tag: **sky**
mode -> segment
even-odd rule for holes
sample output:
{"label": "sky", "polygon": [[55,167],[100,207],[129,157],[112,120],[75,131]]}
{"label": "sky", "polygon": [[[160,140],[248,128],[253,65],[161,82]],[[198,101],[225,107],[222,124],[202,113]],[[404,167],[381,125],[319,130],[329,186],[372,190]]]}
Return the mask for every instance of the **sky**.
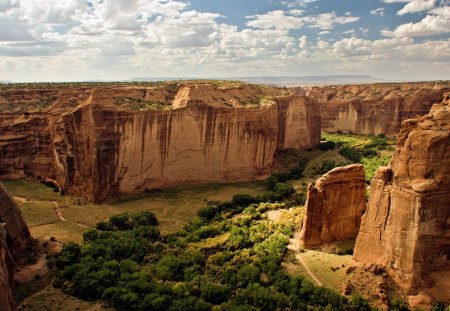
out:
{"label": "sky", "polygon": [[138,77],[210,78],[274,76],[344,75],[351,74],[367,75],[390,80],[427,80],[450,79],[450,0],[189,0],[0,0],[0,81],[32,82],[45,81],[126,80]]}

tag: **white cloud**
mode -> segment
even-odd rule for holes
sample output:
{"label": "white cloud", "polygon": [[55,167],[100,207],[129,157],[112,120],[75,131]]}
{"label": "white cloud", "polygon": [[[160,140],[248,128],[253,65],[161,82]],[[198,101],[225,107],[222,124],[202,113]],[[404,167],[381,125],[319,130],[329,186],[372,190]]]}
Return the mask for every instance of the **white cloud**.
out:
{"label": "white cloud", "polygon": [[289,8],[292,7],[305,7],[312,3],[316,2],[318,0],[292,0],[290,1],[282,1],[282,4]]}
{"label": "white cloud", "polygon": [[349,14],[345,16],[339,16],[334,12],[315,15],[303,16],[293,15],[289,15],[289,13],[281,10],[275,10],[264,14],[249,16],[246,18],[251,20],[246,23],[249,26],[262,29],[300,29],[305,26],[313,28],[318,28],[324,30],[328,30],[333,29],[335,25],[352,23],[357,21],[361,18]]}
{"label": "white cloud", "polygon": [[384,10],[386,9],[382,8],[378,8],[376,9],[375,9],[371,11],[370,12],[371,16],[372,15],[384,16],[385,12]]}
{"label": "white cloud", "polygon": [[447,33],[450,33],[450,7],[442,7],[431,10],[430,13],[434,15],[428,15],[420,21],[416,23],[409,23],[403,24],[397,27],[394,31],[386,30],[381,31],[382,35],[389,37],[419,37],[424,36],[439,35]]}
{"label": "white cloud", "polygon": [[430,10],[430,9],[434,8],[435,4],[435,0],[414,0],[405,5],[406,6],[396,13],[399,15],[409,14],[407,13],[413,13]]}

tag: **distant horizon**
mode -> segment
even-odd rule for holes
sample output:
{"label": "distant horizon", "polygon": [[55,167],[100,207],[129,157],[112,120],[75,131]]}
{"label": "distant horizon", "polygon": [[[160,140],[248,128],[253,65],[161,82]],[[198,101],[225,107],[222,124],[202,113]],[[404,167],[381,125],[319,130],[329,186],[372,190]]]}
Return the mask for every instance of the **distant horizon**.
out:
{"label": "distant horizon", "polygon": [[[368,75],[310,75],[306,76],[252,76],[230,77],[192,77],[188,76],[184,77],[157,76],[153,77],[135,77],[123,80],[108,80],[98,79],[78,80],[44,81],[22,81],[0,80],[0,84],[13,84],[56,83],[130,83],[159,82],[205,80],[214,80],[237,81],[248,83],[263,84],[281,86],[301,85],[303,81],[304,85],[325,85],[362,84],[385,83],[408,83],[442,81],[449,81],[450,79],[418,80],[392,80],[375,77]],[[368,78],[366,79],[357,79],[359,78]],[[289,81],[282,81],[284,80],[291,80]]]}

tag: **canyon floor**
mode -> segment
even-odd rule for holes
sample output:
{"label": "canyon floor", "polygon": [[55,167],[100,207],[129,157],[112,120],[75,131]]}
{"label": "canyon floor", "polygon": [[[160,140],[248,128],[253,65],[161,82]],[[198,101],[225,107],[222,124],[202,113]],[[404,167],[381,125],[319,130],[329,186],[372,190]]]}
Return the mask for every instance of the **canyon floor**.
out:
{"label": "canyon floor", "polygon": [[[203,208],[210,200],[223,201],[230,200],[236,193],[255,195],[265,192],[264,182],[252,182],[232,184],[212,184],[196,185],[149,191],[139,195],[127,196],[97,205],[89,203],[85,200],[71,195],[61,195],[48,186],[36,182],[23,180],[8,180],[2,182],[18,204],[35,238],[42,241],[54,240],[58,243],[71,241],[81,243],[83,239],[82,234],[99,222],[119,213],[146,210],[154,212],[160,224],[159,228],[164,233],[176,232],[195,217],[199,209]],[[320,250],[301,250],[296,243],[298,232],[294,232],[288,252],[285,257],[283,265],[286,270],[293,274],[301,275],[319,285],[341,292],[347,281],[347,272],[352,256],[344,253],[353,247],[354,241],[348,241]],[[53,277],[51,273],[43,278],[38,278],[19,286],[16,290],[19,310],[106,310],[101,304],[89,303],[64,294],[61,290],[52,288],[50,284]],[[303,158],[308,160],[302,178],[290,181],[297,192],[304,193],[308,184],[316,180],[328,166],[348,163],[347,159],[342,156],[337,148],[330,150],[319,150],[305,151],[293,156],[287,155],[282,160],[282,166]],[[324,140],[339,142],[357,146],[368,144],[374,137],[338,134],[324,134]],[[373,167],[385,161],[392,155],[392,140],[385,150],[380,151],[377,157],[362,159],[367,169],[368,179],[373,172]],[[269,213],[269,218],[276,222],[286,210],[280,210],[277,214]]]}

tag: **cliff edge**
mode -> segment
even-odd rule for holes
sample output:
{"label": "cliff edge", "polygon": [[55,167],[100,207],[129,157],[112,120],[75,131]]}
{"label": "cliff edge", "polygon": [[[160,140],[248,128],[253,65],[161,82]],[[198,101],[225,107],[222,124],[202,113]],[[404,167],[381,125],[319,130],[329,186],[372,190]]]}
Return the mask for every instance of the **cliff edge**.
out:
{"label": "cliff edge", "polygon": [[[449,101],[450,93],[445,93],[443,103],[433,105],[429,114],[417,119],[411,119],[403,122],[396,151],[388,166],[379,168],[372,182],[370,199],[366,212],[363,217],[354,252],[354,259],[359,262],[380,264],[386,267],[391,275],[406,289],[412,294],[421,289],[432,287],[440,281],[432,278],[434,273],[450,275],[450,134],[450,108]],[[450,299],[448,288],[436,294],[435,298],[447,292],[446,299]]]}

